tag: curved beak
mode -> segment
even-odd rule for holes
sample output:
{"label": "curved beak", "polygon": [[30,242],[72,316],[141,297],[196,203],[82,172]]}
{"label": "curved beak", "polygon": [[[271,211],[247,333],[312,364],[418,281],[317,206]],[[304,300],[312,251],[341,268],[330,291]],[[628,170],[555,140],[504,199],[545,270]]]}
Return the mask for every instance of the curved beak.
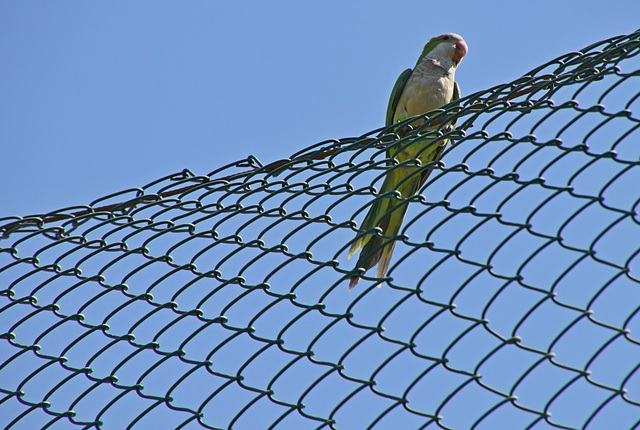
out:
{"label": "curved beak", "polygon": [[468,53],[468,48],[465,42],[461,40],[462,41],[458,41],[455,45],[455,50],[454,54],[453,59],[455,62],[459,63],[464,56]]}

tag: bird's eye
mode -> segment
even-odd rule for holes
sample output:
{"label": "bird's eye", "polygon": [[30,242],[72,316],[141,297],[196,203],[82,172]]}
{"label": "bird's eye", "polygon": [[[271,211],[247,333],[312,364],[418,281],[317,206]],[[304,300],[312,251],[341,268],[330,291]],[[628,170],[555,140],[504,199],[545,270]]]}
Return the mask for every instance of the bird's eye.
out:
{"label": "bird's eye", "polygon": [[449,36],[443,36],[442,40],[446,41],[447,40],[449,39]]}

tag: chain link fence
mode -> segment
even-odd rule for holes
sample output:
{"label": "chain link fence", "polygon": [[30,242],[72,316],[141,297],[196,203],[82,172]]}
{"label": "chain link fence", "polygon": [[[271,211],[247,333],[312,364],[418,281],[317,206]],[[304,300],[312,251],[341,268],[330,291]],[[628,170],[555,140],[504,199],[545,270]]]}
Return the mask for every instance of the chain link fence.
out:
{"label": "chain link fence", "polygon": [[[378,129],[364,136],[323,142],[268,166],[251,157],[202,176],[186,171],[79,206],[35,216],[0,218],[0,428],[357,429],[640,429],[640,130],[640,31],[602,41],[549,62],[517,80],[464,98],[427,118],[431,125],[457,119],[456,130],[415,129],[405,135],[396,128]],[[346,282],[355,267],[345,256],[388,168],[384,149],[444,133],[455,141],[439,161],[418,168],[434,170],[419,195],[412,197],[387,278],[368,273],[350,294]]]}

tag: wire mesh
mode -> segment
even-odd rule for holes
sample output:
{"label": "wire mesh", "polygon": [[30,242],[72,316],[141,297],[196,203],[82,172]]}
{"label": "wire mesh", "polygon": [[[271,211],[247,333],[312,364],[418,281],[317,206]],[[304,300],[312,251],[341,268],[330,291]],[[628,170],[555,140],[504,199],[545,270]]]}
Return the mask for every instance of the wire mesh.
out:
{"label": "wire mesh", "polygon": [[526,429],[640,428],[640,272],[639,225],[640,144],[638,127],[640,31],[606,40],[548,62],[518,80],[469,96],[430,115],[431,124],[458,117],[458,128],[447,132],[456,142],[440,160],[422,168],[434,170],[419,195],[412,197],[387,278],[378,279],[368,272],[355,290],[348,294],[346,280],[354,268],[345,256],[388,168],[384,149],[431,136],[425,127],[401,136],[395,128],[379,129],[361,137],[325,141],[266,167],[252,157],[201,176],[186,170],[81,206],[33,216],[0,218],[0,426],[7,428],[145,428],[280,429],[363,428]]}

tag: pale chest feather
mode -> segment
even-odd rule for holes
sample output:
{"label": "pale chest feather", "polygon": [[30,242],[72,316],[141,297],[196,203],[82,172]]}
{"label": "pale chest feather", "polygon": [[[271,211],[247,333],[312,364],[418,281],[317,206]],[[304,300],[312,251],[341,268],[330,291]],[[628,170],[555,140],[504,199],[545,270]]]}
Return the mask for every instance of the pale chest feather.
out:
{"label": "pale chest feather", "polygon": [[395,115],[394,122],[401,120],[414,115],[419,115],[438,108],[450,102],[453,96],[455,78],[453,73],[434,73],[430,70],[425,70],[418,66],[409,79],[405,87],[399,100]]}
{"label": "pale chest feather", "polygon": [[[400,121],[412,116],[423,114],[432,110],[437,109],[451,101],[453,96],[455,81],[455,69],[451,69],[447,72],[443,68],[420,64],[412,74],[404,88],[398,103],[394,117],[394,122]],[[433,161],[436,148],[428,151],[423,151],[425,142],[417,141],[415,143],[395,150],[391,150],[389,155],[394,157],[401,162],[405,160],[417,158],[424,164]],[[409,174],[412,169],[402,169],[404,174]],[[417,127],[421,121],[411,124]]]}

